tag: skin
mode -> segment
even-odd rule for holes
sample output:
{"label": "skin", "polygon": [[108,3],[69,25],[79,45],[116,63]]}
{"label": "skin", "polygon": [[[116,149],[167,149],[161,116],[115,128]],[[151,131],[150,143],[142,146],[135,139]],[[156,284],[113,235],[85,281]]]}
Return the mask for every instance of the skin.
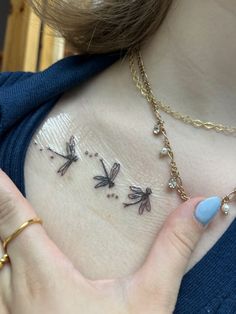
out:
{"label": "skin", "polygon": [[[181,271],[178,275],[175,290],[169,291],[177,275],[170,272],[169,260],[176,262],[175,258],[168,258],[164,264],[167,268],[157,275],[172,273],[166,282],[171,301],[166,305],[166,294],[155,304],[156,296],[165,294],[164,287],[145,293],[153,285],[146,278],[138,275],[129,298],[133,307],[127,309],[127,302],[120,301],[127,280],[113,282],[114,278],[133,278],[132,274],[139,274],[161,232],[166,224],[172,229],[175,224],[169,223],[168,216],[179,210],[181,202],[176,194],[168,191],[165,184],[169,178],[169,169],[167,161],[158,157],[162,142],[151,135],[155,120],[151,110],[135,88],[130,77],[127,60],[115,64],[83,85],[72,90],[65,94],[42,123],[36,132],[27,153],[25,168],[26,195],[37,214],[44,222],[44,228],[52,242],[47,237],[40,248],[35,247],[41,240],[35,231],[33,245],[23,253],[29,260],[22,258],[22,242],[14,241],[18,246],[18,256],[12,243],[10,254],[16,266],[13,274],[11,268],[6,268],[1,274],[4,291],[18,291],[17,287],[25,281],[25,269],[31,267],[27,274],[36,274],[28,280],[22,293],[32,300],[32,293],[38,296],[36,310],[42,306],[64,313],[60,300],[65,304],[74,304],[77,311],[79,307],[83,314],[84,304],[91,304],[90,313],[98,313],[98,308],[109,313],[137,313],[145,308],[145,313],[170,313],[174,307],[179,281],[183,274],[199,261],[228,227],[235,217],[235,203],[231,208],[231,214],[227,217],[218,216],[209,226],[185,262],[181,261]],[[148,74],[158,97],[182,111],[202,119],[217,121],[227,124],[234,124],[236,70],[234,60],[236,45],[232,32],[235,27],[235,5],[233,1],[182,1],[175,2],[161,28],[149,42],[144,45],[142,50]],[[235,163],[235,138],[192,128],[163,114],[166,126],[187,191],[193,196],[225,195],[235,187],[235,179],[232,175]],[[144,187],[150,186],[153,192],[151,197],[152,211],[140,217],[135,207],[123,210],[121,203],[127,200],[128,188],[132,183]],[[73,133],[76,139],[79,161],[71,167],[65,177],[61,178],[55,173],[64,161],[56,157],[52,161],[47,151],[40,152],[38,147],[45,147],[49,145],[57,151],[65,153],[65,143]],[[98,159],[84,156],[86,150],[100,153],[109,169],[115,161],[121,162],[121,170],[116,180],[116,185],[113,190],[101,189],[95,190],[93,176],[103,174]],[[13,305],[27,314],[28,304],[19,304],[16,293],[4,292],[4,303]],[[88,289],[87,282],[81,288],[78,272],[90,280],[110,280],[103,287],[95,285],[95,293]],[[112,293],[116,301],[108,304],[96,295],[98,286],[102,295]],[[46,256],[52,262],[48,264],[52,275],[52,281],[45,263],[34,264],[32,260],[45,260]],[[55,254],[48,250],[43,255],[38,255],[45,243],[50,243]],[[119,201],[107,199],[107,192],[119,193]],[[10,228],[6,224],[6,235],[18,227],[18,221]],[[167,244],[159,240],[162,244],[158,251],[165,255]],[[84,291],[84,298],[77,300],[79,294],[71,291]],[[146,284],[141,292],[137,292],[138,287],[143,287],[143,279]],[[24,264],[22,270],[17,267],[20,261]],[[32,226],[31,230],[40,229],[40,226]],[[115,304],[119,304],[119,308],[110,308]],[[65,287],[63,297],[60,287]],[[150,294],[155,297],[151,302],[149,298]],[[156,263],[151,269],[159,269]],[[218,21],[224,21],[223,28]],[[154,286],[160,281],[157,277]],[[37,251],[33,257],[31,251]],[[54,287],[58,293],[52,293]],[[34,145],[34,139],[39,143]]]}
{"label": "skin", "polygon": [[[50,236],[59,247],[85,275],[92,279],[111,278],[130,274],[141,266],[150,249],[158,231],[171,212],[181,204],[180,198],[165,187],[169,177],[169,167],[166,158],[159,159],[159,152],[163,143],[152,135],[152,129],[156,119],[144,98],[140,96],[131,79],[127,60],[115,64],[89,81],[65,94],[59,101],[37,130],[28,151],[25,166],[26,195],[37,212],[44,221],[44,225]],[[232,124],[235,111],[235,93],[233,87],[236,82],[236,69],[232,56],[236,50],[235,40],[229,35],[235,27],[235,19],[228,16],[235,13],[235,4],[229,1],[222,3],[214,1],[179,1],[174,3],[161,28],[155,35],[142,49],[147,70],[157,95],[175,108],[198,118]],[[192,196],[201,195],[207,196],[216,195],[222,196],[230,192],[235,186],[235,179],[231,172],[235,165],[235,138],[188,126],[163,114],[167,131],[175,153],[176,159],[187,193]],[[222,235],[235,217],[235,203],[231,203],[231,215],[216,220],[204,235],[189,261],[188,270],[197,263]],[[57,151],[65,153],[65,143],[73,133],[76,139],[76,150],[81,160],[72,166],[63,179],[55,173],[64,161],[56,156],[52,161],[47,151],[40,152],[38,147],[45,147],[49,145]],[[148,186],[152,188],[153,193],[151,197],[152,211],[140,217],[135,207],[123,209],[122,202],[126,202],[130,184],[140,185],[143,189]],[[93,153],[98,152],[109,169],[116,160],[122,165],[114,189],[94,189],[95,182],[92,178],[97,175],[104,175],[98,158],[88,157],[83,153],[87,150]],[[113,192],[119,195],[118,201],[108,199],[107,194]],[[218,20],[224,21],[224,27],[219,26]],[[34,139],[38,142],[38,146],[33,144]],[[220,48],[224,46],[224,54]]]}
{"label": "skin", "polygon": [[236,3],[232,0],[212,0],[206,1],[202,0],[198,1],[190,0],[175,0],[162,27],[155,33],[154,37],[145,44],[142,50],[148,74],[152,83],[153,88],[159,98],[173,106],[175,109],[200,119],[211,120],[229,125],[235,125],[235,121],[234,116],[236,112],[235,101],[236,66],[233,60],[236,50],[236,41],[233,35],[236,25]]}
{"label": "skin", "polygon": [[[122,278],[107,280],[90,280],[84,277],[81,273],[59,249],[48,236],[40,223],[29,226],[15,239],[10,242],[7,249],[12,263],[4,265],[0,273],[0,313],[5,314],[20,314],[59,313],[114,314],[136,314],[173,313],[181,280],[191,255],[205,228],[194,218],[194,208],[203,198],[199,197],[190,200],[181,205],[170,215],[158,235],[143,265],[133,274]],[[4,239],[24,222],[36,215],[30,203],[22,196],[13,183],[4,173],[0,170],[0,237]]]}

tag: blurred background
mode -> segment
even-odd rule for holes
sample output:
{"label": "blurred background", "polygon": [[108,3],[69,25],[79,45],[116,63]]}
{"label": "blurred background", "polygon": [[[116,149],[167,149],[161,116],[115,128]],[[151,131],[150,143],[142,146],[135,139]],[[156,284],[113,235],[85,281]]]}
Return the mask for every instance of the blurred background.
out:
{"label": "blurred background", "polygon": [[29,71],[33,72],[40,71],[48,67],[52,64],[66,56],[74,54],[68,44],[53,31],[48,26],[44,25],[34,13],[25,0],[0,0],[0,71]]}

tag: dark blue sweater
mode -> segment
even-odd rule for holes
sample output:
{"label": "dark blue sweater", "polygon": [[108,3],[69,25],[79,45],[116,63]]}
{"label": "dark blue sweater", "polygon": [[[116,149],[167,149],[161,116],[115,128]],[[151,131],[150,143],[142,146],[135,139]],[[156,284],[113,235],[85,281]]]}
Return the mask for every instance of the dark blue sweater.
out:
{"label": "dark blue sweater", "polygon": [[[8,72],[0,73],[0,167],[8,174],[18,187],[25,196],[24,179],[24,164],[26,152],[30,141],[33,135],[40,123],[56,103],[63,93],[87,80],[112,64],[121,56],[119,52],[110,54],[88,56],[73,56],[62,59],[44,71],[36,73],[26,72]],[[236,314],[236,218],[229,228],[204,257],[184,276],[181,287],[175,312],[180,314],[209,313]]]}

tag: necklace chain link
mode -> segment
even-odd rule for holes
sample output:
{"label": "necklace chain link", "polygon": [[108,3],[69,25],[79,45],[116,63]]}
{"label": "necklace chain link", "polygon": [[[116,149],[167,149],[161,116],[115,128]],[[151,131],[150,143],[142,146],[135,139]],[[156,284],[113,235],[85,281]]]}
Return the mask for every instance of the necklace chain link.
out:
{"label": "necklace chain link", "polygon": [[[154,128],[154,134],[156,135],[163,134],[164,148],[168,155],[170,159],[170,172],[171,178],[169,182],[169,187],[176,190],[181,199],[184,201],[188,200],[190,197],[185,190],[183,184],[177,165],[175,161],[174,153],[172,149],[165,129],[164,122],[158,109],[160,109],[169,114],[173,117],[186,123],[198,128],[204,128],[210,130],[215,130],[216,132],[220,132],[228,134],[236,134],[236,127],[231,127],[211,122],[204,122],[198,119],[192,119],[190,116],[181,114],[180,112],[175,111],[168,105],[163,104],[161,101],[157,100],[152,91],[151,87],[144,65],[139,47],[135,47],[130,49],[128,53],[129,57],[129,63],[130,69],[134,83],[141,93],[151,105],[157,120],[157,124]],[[236,187],[232,192],[222,198],[222,205],[221,209],[226,216],[229,212],[228,203],[231,201],[236,199]],[[135,65],[135,57],[137,60],[138,68],[140,73],[140,77],[137,73]]]}
{"label": "necklace chain link", "polygon": [[[194,119],[189,116],[182,113],[178,111],[173,110],[170,105],[165,104],[159,100],[157,100],[152,91],[144,65],[141,54],[140,50],[136,48],[132,48],[130,55],[130,67],[132,75],[137,87],[150,103],[156,104],[159,109],[160,109],[174,118],[197,128],[203,128],[207,130],[211,130],[228,135],[236,135],[236,127],[232,126],[226,126],[222,124],[209,121],[203,121],[199,119]],[[134,60],[136,54],[137,60],[141,76],[142,76],[143,84],[140,81],[139,77],[136,72],[135,67]]]}

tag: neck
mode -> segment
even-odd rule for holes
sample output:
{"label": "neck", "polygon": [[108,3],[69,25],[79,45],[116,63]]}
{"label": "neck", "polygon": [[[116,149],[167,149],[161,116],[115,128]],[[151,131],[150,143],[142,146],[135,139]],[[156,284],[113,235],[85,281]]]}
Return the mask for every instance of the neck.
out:
{"label": "neck", "polygon": [[174,1],[166,18],[161,26],[151,39],[144,43],[141,49],[145,66],[154,94],[160,100],[172,106],[174,110],[178,110],[197,118],[205,120],[219,122],[230,125],[234,125],[236,110],[236,64],[235,60],[236,50],[236,41],[234,36],[236,28],[236,4],[234,0],[211,0],[207,1],[201,0],[178,0]]}

